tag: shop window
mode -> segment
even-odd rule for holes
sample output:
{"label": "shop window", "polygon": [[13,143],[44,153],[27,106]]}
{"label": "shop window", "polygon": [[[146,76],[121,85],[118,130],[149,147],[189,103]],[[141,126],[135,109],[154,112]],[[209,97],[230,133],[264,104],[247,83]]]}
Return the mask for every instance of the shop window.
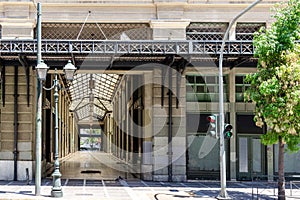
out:
{"label": "shop window", "polygon": [[[186,85],[186,89],[187,95],[186,94],[187,102],[218,102],[219,100],[219,92],[218,76],[211,76],[191,75],[187,75],[186,79],[187,81]],[[224,97],[225,101],[228,101],[227,78],[229,77],[225,76],[223,78],[224,82],[223,83],[224,90],[223,88],[224,93]]]}
{"label": "shop window", "polygon": [[[288,174],[298,174],[300,173],[299,168],[300,170],[300,151],[292,153],[288,152],[290,151],[285,151],[284,156],[284,171]],[[278,173],[278,144],[275,144],[274,147],[274,156],[275,172]]]}
{"label": "shop window", "polygon": [[191,113],[187,113],[186,124],[186,128],[187,132],[192,133],[206,133],[208,128],[208,123],[207,118],[209,115],[209,114]]}
{"label": "shop window", "polygon": [[[206,134],[209,126],[209,122],[207,119],[207,117],[213,114],[219,115],[217,114],[219,113],[210,113],[206,114],[200,113],[187,113],[186,118],[186,131],[193,134],[196,133]],[[226,122],[229,122],[229,113],[226,113],[224,117]]]}
{"label": "shop window", "polygon": [[236,124],[237,129],[237,133],[242,134],[261,134],[265,132],[264,128],[265,127],[261,128],[257,126],[256,125],[254,121],[254,115],[239,115],[241,114],[237,115]]}
{"label": "shop window", "polygon": [[249,86],[250,88],[250,84],[246,84],[244,80],[246,76],[244,75],[237,75],[235,78],[235,94],[236,102],[244,102],[244,93],[248,88]]}

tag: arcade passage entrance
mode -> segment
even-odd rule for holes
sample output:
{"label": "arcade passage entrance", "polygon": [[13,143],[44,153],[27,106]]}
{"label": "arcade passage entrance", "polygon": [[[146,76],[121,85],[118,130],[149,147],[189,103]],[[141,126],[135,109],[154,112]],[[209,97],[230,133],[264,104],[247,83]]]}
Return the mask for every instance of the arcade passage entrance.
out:
{"label": "arcade passage entrance", "polygon": [[[129,173],[144,180],[161,181],[184,181],[188,178],[202,179],[204,174],[209,174],[218,180],[219,174],[219,162],[216,158],[218,153],[218,141],[205,151],[200,151],[199,144],[205,144],[204,147],[209,146],[205,139],[207,127],[201,116],[210,115],[217,112],[217,98],[218,90],[216,59],[218,43],[209,43],[207,49],[202,48],[199,42],[189,41],[176,42],[172,41],[132,41],[128,42],[104,41],[76,41],[48,40],[43,42],[43,60],[50,68],[44,86],[48,88],[52,85],[56,68],[58,75],[58,80],[60,84],[58,104],[58,139],[59,145],[58,156],[62,164],[62,173],[69,174],[72,170],[76,171],[74,165],[79,166],[77,173],[73,174],[73,178],[83,175],[98,174],[103,172],[103,165],[99,167],[86,161],[85,158],[102,162],[102,158],[113,166],[124,166],[115,170]],[[1,69],[6,78],[2,80],[3,92],[12,91],[4,88],[13,87],[15,78],[20,76],[22,91],[22,104],[27,106],[19,106],[23,124],[22,131],[28,131],[29,138],[23,138],[20,144],[23,149],[21,156],[30,154],[26,163],[26,168],[33,168],[33,158],[35,130],[34,129],[36,113],[35,107],[36,83],[35,54],[34,49],[26,55],[20,54],[35,45],[34,41],[25,41],[19,40],[13,44],[8,41],[1,41],[2,48],[14,48],[1,54],[6,61],[6,66]],[[42,157],[44,174],[51,174],[54,158],[55,131],[54,90],[43,90],[42,119]],[[224,67],[224,74],[226,97],[233,96],[232,90],[235,76],[234,71],[229,68],[232,60],[228,59]],[[66,80],[62,74],[62,68],[70,60],[78,68],[72,82]],[[232,47],[226,54],[231,56],[245,51],[252,43],[239,43],[231,42],[227,44]],[[3,101],[2,118],[11,117],[11,113],[5,105],[14,105],[14,99],[3,94]],[[236,156],[236,142],[228,141],[227,149],[230,156]],[[228,164],[232,169],[229,176],[236,177],[236,160],[232,159]],[[228,114],[227,121],[234,125],[235,121],[235,112],[225,110]],[[230,107],[230,98],[226,98],[226,110]],[[207,51],[207,56],[203,56],[203,50]],[[24,124],[33,126],[24,128]],[[76,161],[67,162],[69,158]],[[239,110],[244,111],[242,105]],[[247,53],[252,56],[252,51]],[[14,141],[7,136],[9,141]],[[122,177],[126,175],[121,173]]]}
{"label": "arcade passage entrance", "polygon": [[[186,158],[185,153],[186,149],[185,120],[185,80],[182,69],[189,63],[181,57],[176,55],[168,56],[148,57],[132,56],[126,55],[115,60],[111,68],[104,70],[100,69],[102,61],[93,63],[96,59],[81,61],[73,81],[69,82],[60,77],[61,82],[59,108],[59,156],[62,161],[62,169],[66,174],[71,174],[76,178],[82,177],[82,173],[87,174],[94,174],[93,178],[101,178],[99,171],[103,174],[103,165],[108,164],[106,169],[114,169],[106,177],[116,176],[115,170],[124,177],[134,177],[146,180],[156,180],[177,181],[186,180]],[[45,91],[44,99],[49,105],[44,110],[43,134],[47,138],[43,147],[46,163],[53,163],[53,125],[52,121],[54,117],[51,112],[53,91]],[[69,157],[76,160],[70,163]],[[51,84],[51,77],[49,81],[44,84]],[[73,165],[81,167],[76,170]],[[78,171],[74,174],[69,170]],[[50,72],[50,77],[54,76]],[[62,173],[62,177],[67,176]]]}

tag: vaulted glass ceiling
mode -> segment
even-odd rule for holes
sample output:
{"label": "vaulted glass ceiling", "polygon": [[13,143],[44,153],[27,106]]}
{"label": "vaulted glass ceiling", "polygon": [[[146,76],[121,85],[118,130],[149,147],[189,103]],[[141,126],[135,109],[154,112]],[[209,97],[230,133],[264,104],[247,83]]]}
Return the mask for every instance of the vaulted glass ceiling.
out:
{"label": "vaulted glass ceiling", "polygon": [[85,120],[90,122],[96,120],[102,120],[106,113],[112,111],[111,101],[121,76],[116,74],[83,74],[79,73],[81,74],[76,74],[70,86],[70,91],[72,99],[72,103],[70,109],[75,112],[76,112],[80,122]]}

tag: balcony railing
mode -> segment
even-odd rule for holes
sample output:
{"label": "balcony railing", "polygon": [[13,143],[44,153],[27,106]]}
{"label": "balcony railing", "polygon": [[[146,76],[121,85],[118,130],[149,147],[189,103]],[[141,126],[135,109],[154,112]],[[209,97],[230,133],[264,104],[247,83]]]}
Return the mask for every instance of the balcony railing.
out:
{"label": "balcony railing", "polygon": [[[117,4],[140,4],[149,3],[153,3],[153,1],[151,0],[40,0],[37,2],[44,3],[93,3],[108,4],[112,3]],[[32,0],[3,0],[1,1],[8,2],[32,2]]]}
{"label": "balcony railing", "polygon": [[[91,54],[95,53],[112,54],[148,54],[168,54],[191,55],[199,55],[204,54],[215,55],[220,53],[221,45],[222,41],[185,41],[187,40],[179,41],[156,41],[152,40],[134,41],[120,41],[98,40],[42,40],[42,52],[49,54],[67,54],[71,53],[78,54]],[[17,54],[21,53],[34,54],[37,50],[37,40],[0,40],[0,51],[1,55],[6,54]],[[254,51],[252,41],[227,41],[225,47],[224,54],[233,55],[253,55]]]}
{"label": "balcony railing", "polygon": [[[195,4],[249,4],[254,2],[254,0],[187,0],[188,3]],[[262,0],[261,4],[273,4],[282,2],[286,2],[289,0]]]}
{"label": "balcony railing", "polygon": [[[161,3],[178,3],[178,2],[194,4],[248,4],[254,2],[251,0],[41,0],[38,2],[45,3],[87,3],[108,4],[142,4]],[[288,0],[263,0],[262,3],[265,4],[272,4],[282,2]],[[32,2],[32,0],[2,0],[2,2]]]}

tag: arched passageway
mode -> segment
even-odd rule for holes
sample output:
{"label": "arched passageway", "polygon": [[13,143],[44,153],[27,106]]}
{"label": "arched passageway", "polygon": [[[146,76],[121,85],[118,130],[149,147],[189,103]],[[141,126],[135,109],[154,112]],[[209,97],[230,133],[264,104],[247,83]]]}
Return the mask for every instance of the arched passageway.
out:
{"label": "arched passageway", "polygon": [[[124,70],[119,70],[121,57],[116,61],[116,65],[107,71],[95,70],[84,70],[84,65],[79,68],[72,83],[68,83],[67,91],[70,96],[70,102],[69,112],[73,115],[77,135],[73,138],[76,142],[76,151],[71,152],[70,157],[64,154],[61,167],[63,177],[70,178],[76,178],[90,176],[94,178],[115,178],[119,176],[129,178],[140,178],[146,180],[186,180],[185,139],[185,79],[182,73],[188,62],[180,56],[169,56],[154,62],[146,60],[140,65],[128,68],[123,66],[129,66],[128,61],[121,64]],[[63,149],[75,145],[69,137],[65,142],[70,143],[60,148],[61,153],[68,150]],[[172,154],[167,153],[175,150]],[[174,170],[177,170],[175,175]]]}

